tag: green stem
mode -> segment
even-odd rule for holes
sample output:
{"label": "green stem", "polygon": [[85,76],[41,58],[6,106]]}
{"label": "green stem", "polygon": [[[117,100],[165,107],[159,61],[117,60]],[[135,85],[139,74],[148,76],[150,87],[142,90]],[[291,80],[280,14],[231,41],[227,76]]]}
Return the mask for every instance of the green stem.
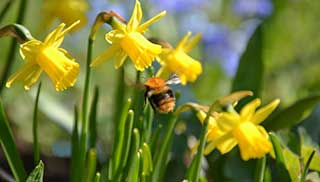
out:
{"label": "green stem", "polygon": [[87,180],[85,181],[90,182],[94,181],[95,176],[96,172],[96,169],[97,157],[95,148],[93,148],[89,150],[88,155],[88,162],[86,172],[87,170]]}
{"label": "green stem", "polygon": [[1,23],[4,17],[10,8],[10,7],[14,1],[15,0],[7,0],[6,4],[5,5],[2,9],[0,13],[0,23]]}
{"label": "green stem", "polygon": [[201,161],[203,154],[206,142],[206,139],[209,122],[209,119],[213,110],[215,106],[215,104],[214,104],[212,105],[211,105],[209,110],[204,121],[200,136],[200,142],[197,153],[195,157],[192,162],[191,166],[187,172],[187,177],[189,181],[199,182],[199,177],[201,166]]}
{"label": "green stem", "polygon": [[90,78],[91,72],[90,65],[92,57],[93,38],[90,35],[88,42],[87,56],[86,69],[86,74],[85,78],[84,91],[82,109],[82,123],[80,140],[79,159],[79,173],[77,174],[83,175],[85,174],[84,169],[85,171],[86,151],[87,147],[88,129],[89,128],[88,111],[89,92]]}
{"label": "green stem", "polygon": [[[16,39],[12,39],[10,43],[9,53],[3,70],[0,81],[0,94],[2,93],[5,83],[7,79],[13,63],[15,56],[17,45],[17,41]],[[25,15],[25,12],[28,0],[21,0],[21,2],[18,11],[18,16],[16,22],[18,24],[23,24],[24,19]]]}
{"label": "green stem", "polygon": [[34,160],[34,164],[36,167],[39,163],[40,159],[40,155],[38,139],[38,106],[40,94],[41,88],[41,81],[38,86],[36,97],[34,109],[33,116],[33,148]]}
{"label": "green stem", "polygon": [[254,182],[262,182],[264,181],[264,177],[266,164],[266,156],[264,156],[264,157],[258,160],[257,159],[256,165],[256,169],[254,178]]}
{"label": "green stem", "polygon": [[170,141],[172,138],[174,127],[178,118],[178,114],[174,113],[176,114],[172,114],[168,122],[168,124],[163,141],[159,150],[159,152],[156,157],[155,160],[154,171],[152,175],[152,180],[153,182],[157,182],[160,181],[161,177],[161,169],[165,167],[167,160],[167,156],[171,142]]}

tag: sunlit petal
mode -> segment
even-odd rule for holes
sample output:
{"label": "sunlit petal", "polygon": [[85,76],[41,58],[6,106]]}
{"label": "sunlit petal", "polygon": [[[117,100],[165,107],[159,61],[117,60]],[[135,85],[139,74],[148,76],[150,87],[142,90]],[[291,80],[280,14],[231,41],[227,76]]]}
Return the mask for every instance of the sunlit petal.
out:
{"label": "sunlit petal", "polygon": [[258,124],[265,120],[275,109],[278,105],[279,105],[280,101],[281,100],[277,99],[273,101],[267,105],[257,110],[253,117],[252,118],[252,122],[256,124]]}
{"label": "sunlit petal", "polygon": [[197,34],[193,37],[183,46],[184,52],[188,53],[189,52],[190,52],[193,47],[199,42],[202,36],[202,35],[203,34],[199,33]]}
{"label": "sunlit petal", "polygon": [[181,41],[177,44],[176,49],[183,49],[183,48],[187,42],[192,33],[190,32],[189,32],[180,40]]}
{"label": "sunlit petal", "polygon": [[137,28],[141,20],[142,16],[142,12],[141,5],[139,1],[140,0],[136,0],[134,9],[131,17],[127,25],[127,31],[132,31],[136,28]]}
{"label": "sunlit petal", "polygon": [[93,61],[90,65],[90,67],[94,67],[99,65],[109,60],[113,57],[116,52],[121,51],[119,46],[115,46],[113,45],[109,47],[107,47],[109,48],[105,51],[103,53],[93,60]]}
{"label": "sunlit petal", "polygon": [[259,107],[261,103],[260,99],[254,99],[254,100],[245,105],[241,110],[240,113],[242,120],[249,121],[252,117],[254,115],[255,111],[257,108],[258,107]]}
{"label": "sunlit petal", "polygon": [[162,12],[150,19],[139,26],[136,30],[137,32],[144,33],[147,29],[149,26],[158,21],[163,17],[166,15],[166,11],[162,11]]}

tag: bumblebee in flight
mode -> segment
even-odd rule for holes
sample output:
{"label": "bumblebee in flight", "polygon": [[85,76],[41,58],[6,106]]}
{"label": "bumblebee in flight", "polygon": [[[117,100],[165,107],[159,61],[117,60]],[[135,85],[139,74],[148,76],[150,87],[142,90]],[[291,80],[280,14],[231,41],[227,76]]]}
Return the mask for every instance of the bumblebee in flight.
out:
{"label": "bumblebee in flight", "polygon": [[162,78],[156,77],[149,78],[144,84],[146,90],[144,95],[145,101],[146,102],[147,97],[153,109],[161,113],[167,113],[173,111],[173,110],[175,106],[175,97],[174,93],[170,87],[168,86],[171,85],[179,84],[180,80],[177,75],[173,74],[168,80],[163,80]]}

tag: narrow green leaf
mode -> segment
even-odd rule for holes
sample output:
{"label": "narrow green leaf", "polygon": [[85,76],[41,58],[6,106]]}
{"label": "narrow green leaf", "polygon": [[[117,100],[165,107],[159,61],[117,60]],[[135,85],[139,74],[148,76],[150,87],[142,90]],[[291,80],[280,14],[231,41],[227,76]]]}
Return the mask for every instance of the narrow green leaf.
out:
{"label": "narrow green leaf", "polygon": [[129,182],[139,182],[139,176],[140,166],[141,156],[140,152],[137,152],[135,157],[134,158],[131,166],[130,167],[130,168],[127,180]]}
{"label": "narrow green leaf", "polygon": [[99,172],[97,172],[95,176],[95,180],[93,181],[98,182],[102,181],[101,180],[100,177],[101,179],[101,176]]}
{"label": "narrow green leaf", "polygon": [[155,182],[159,182],[162,177],[162,170],[164,170],[166,165],[169,151],[171,147],[172,142],[171,142],[174,131],[173,131],[177,120],[178,118],[178,116],[174,114],[171,114],[171,115],[168,122],[168,126],[167,126],[163,140],[163,141],[160,146],[161,146],[156,154],[154,162],[154,171],[152,175],[152,181]]}
{"label": "narrow green leaf", "polygon": [[44,170],[44,165],[42,161],[40,161],[38,165],[35,168],[30,174],[27,179],[26,182],[43,182]]}
{"label": "narrow green leaf", "polygon": [[89,146],[90,148],[94,148],[96,147],[97,133],[97,106],[99,98],[99,90],[97,86],[95,89],[93,98],[90,111],[89,118]]}
{"label": "narrow green leaf", "polygon": [[0,12],[0,24],[1,22],[10,8],[12,4],[14,1],[12,0],[7,0],[7,1],[3,7]]}
{"label": "narrow green leaf", "polygon": [[88,158],[87,165],[86,169],[87,167],[87,180],[85,181],[90,182],[94,181],[96,172],[96,165],[97,161],[96,161],[97,159],[96,150],[95,148],[91,148],[88,153]]}
{"label": "narrow green leaf", "polygon": [[128,99],[127,103],[123,106],[123,109],[121,113],[120,120],[117,127],[115,132],[114,145],[112,153],[112,161],[111,165],[112,169],[112,180],[118,174],[121,166],[122,160],[123,149],[125,141],[126,122],[127,118],[129,112],[128,111],[130,107],[131,103],[131,99]]}
{"label": "narrow green leaf", "polygon": [[39,99],[41,88],[41,81],[38,86],[36,97],[34,108],[33,117],[33,151],[34,161],[34,165],[35,167],[38,163],[39,165],[40,158],[40,154],[38,138],[38,107]]}
{"label": "narrow green leaf", "polygon": [[143,122],[144,126],[144,127],[143,134],[142,132],[144,142],[149,142],[151,137],[152,130],[152,126],[153,122],[154,112],[148,101],[145,106],[144,114],[145,118]]}
{"label": "narrow green leaf", "polygon": [[254,182],[263,182],[264,180],[265,171],[266,163],[266,156],[265,156],[262,158],[257,160],[256,165],[256,169],[254,178]]}
{"label": "narrow green leaf", "polygon": [[[254,33],[250,39],[247,45],[245,52],[241,56],[237,71],[232,84],[232,92],[242,90],[249,90],[253,92],[255,97],[259,97],[261,93],[261,89],[263,82],[264,67],[262,54],[263,36],[262,24],[256,28]],[[243,104],[250,100],[250,98],[246,98],[239,102]]]}
{"label": "narrow green leaf", "polygon": [[127,164],[127,162],[129,155],[131,143],[132,134],[133,124],[134,116],[134,112],[133,110],[129,110],[127,119],[126,123],[126,127],[123,146],[122,153],[123,151],[122,158],[122,166],[124,169]]}
{"label": "narrow green leaf", "polygon": [[206,142],[206,137],[209,123],[209,119],[213,110],[215,105],[213,103],[210,107],[203,124],[199,140],[200,140],[200,144],[199,144],[196,156],[192,159],[194,160],[191,162],[195,164],[191,164],[192,167],[188,169],[187,174],[187,178],[189,181],[193,181],[198,182],[201,168],[201,159],[202,159],[205,146]]}
{"label": "narrow green leaf", "polygon": [[122,108],[125,102],[124,97],[125,99],[125,71],[123,67],[120,67],[117,74],[117,82],[116,89],[114,93],[115,94],[114,107],[115,110],[114,111],[113,120],[115,128],[117,128],[118,122],[119,122],[122,110]]}
{"label": "narrow green leaf", "polygon": [[279,173],[280,180],[283,181],[291,181],[289,173],[287,169],[286,163],[284,158],[281,145],[277,137],[273,132],[269,133],[270,138],[273,145],[274,152],[275,152],[277,168],[277,172]]}
{"label": "narrow green leaf", "polygon": [[300,179],[300,182],[305,182],[305,179],[307,175],[309,168],[310,165],[314,155],[316,151],[314,150],[310,155],[305,166],[304,165],[304,169],[302,175]]}
{"label": "narrow green leaf", "polygon": [[313,96],[302,99],[290,106],[277,113],[265,121],[263,124],[268,130],[272,130],[274,131],[285,128],[289,128],[299,123],[309,116],[311,112],[316,105],[320,100],[320,95],[315,95],[317,96]]}
{"label": "narrow green leaf", "polygon": [[151,139],[149,143],[150,143],[150,147],[152,156],[155,156],[157,150],[157,146],[159,139],[159,135],[160,137],[161,130],[163,126],[160,124],[159,124],[156,129],[152,134]]}
{"label": "narrow green leaf", "polygon": [[80,179],[80,175],[76,172],[78,171],[79,155],[79,142],[78,123],[78,110],[76,106],[75,105],[74,112],[74,124],[71,139],[71,157],[70,176],[70,181],[73,182],[78,182]]}
{"label": "narrow green leaf", "polygon": [[141,151],[143,164],[142,165],[142,175],[145,176],[149,176],[150,174],[153,170],[153,165],[151,153],[149,147],[146,143],[144,143]]}
{"label": "narrow green leaf", "polygon": [[2,101],[0,101],[0,140],[2,149],[8,162],[14,177],[17,181],[21,181],[19,182],[25,181],[26,177],[27,176],[21,159],[16,145],[14,141],[13,135],[6,117],[2,103]]}
{"label": "narrow green leaf", "polygon": [[[133,95],[133,110],[135,111],[134,124],[134,128],[140,129],[138,130],[143,133],[140,134],[143,136],[144,136],[144,130],[143,125],[145,124],[141,119],[143,112],[144,100],[144,96],[143,92],[139,89],[135,89]],[[141,74],[141,72],[139,71],[137,71],[136,76],[136,80],[135,84],[138,85],[140,84]]]}
{"label": "narrow green leaf", "polygon": [[139,171],[140,161],[140,157],[141,157],[139,153],[140,140],[140,136],[139,131],[137,128],[134,128],[133,133],[133,140],[132,147],[130,153],[129,161],[127,165],[128,169],[126,181],[132,181],[137,180],[137,176]]}

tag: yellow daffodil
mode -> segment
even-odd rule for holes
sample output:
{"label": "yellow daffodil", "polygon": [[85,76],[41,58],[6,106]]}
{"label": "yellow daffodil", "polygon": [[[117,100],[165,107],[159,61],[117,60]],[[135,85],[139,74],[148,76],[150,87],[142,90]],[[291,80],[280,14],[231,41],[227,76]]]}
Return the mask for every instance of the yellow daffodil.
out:
{"label": "yellow daffodil", "polygon": [[44,42],[38,41],[40,40],[33,39],[22,44],[20,48],[20,53],[22,57],[26,62],[24,66],[14,74],[10,77],[6,84],[6,87],[10,87],[15,81],[22,81],[24,84],[24,88],[27,90],[37,81],[43,70],[47,74],[53,82],[57,91],[61,91],[69,87],[73,86],[76,80],[77,76],[79,72],[79,64],[75,62],[75,59],[69,55],[67,51],[59,47],[63,40],[66,33],[70,32],[79,22],[79,20],[70,26],[65,29],[64,30],[65,24],[61,24],[45,38]]}
{"label": "yellow daffodil", "polygon": [[86,13],[88,9],[88,5],[86,1],[87,0],[45,0],[43,3],[43,9],[44,21],[45,27],[46,27],[50,26],[55,19],[58,18],[60,22],[64,22],[67,26],[71,25],[74,21],[80,20],[80,23],[72,30],[74,31],[81,28],[85,25],[86,25],[87,21]]}
{"label": "yellow daffodil", "polygon": [[[213,149],[217,148],[222,154],[229,152],[234,146],[239,145],[240,153],[243,160],[247,160],[253,158],[259,158],[270,152],[272,149],[272,144],[268,139],[268,135],[265,129],[261,126],[259,124],[267,118],[279,104],[280,100],[277,99],[265,106],[261,108],[256,111],[257,108],[261,103],[260,99],[256,99],[243,107],[240,113],[234,112],[223,112],[213,117],[209,117],[209,123],[207,137],[207,145],[205,149],[205,154],[210,153]],[[197,115],[201,122],[203,122],[206,115],[206,113],[199,111]]]}
{"label": "yellow daffodil", "polygon": [[196,80],[198,76],[202,73],[202,67],[200,62],[194,59],[187,54],[195,45],[200,39],[202,35],[198,34],[190,40],[188,41],[189,37],[191,36],[191,32],[188,32],[184,38],[180,41],[175,49],[169,48],[164,48],[162,52],[159,57],[159,61],[162,66],[159,71],[158,70],[157,76],[162,77],[167,77],[172,73],[176,73],[179,77],[181,81],[181,82],[184,86],[188,81],[192,82]]}
{"label": "yellow daffodil", "polygon": [[115,58],[115,67],[118,68],[122,65],[128,55],[133,62],[137,70],[142,71],[146,68],[150,66],[156,56],[162,52],[161,45],[153,44],[142,35],[147,29],[150,25],[157,21],[166,14],[165,10],[139,26],[142,16],[142,11],[140,3],[138,0],[136,0],[135,6],[132,14],[131,18],[126,26],[122,24],[116,27],[105,35],[106,40],[112,45],[108,49],[94,60],[91,66],[96,66],[108,60],[113,57]]}

